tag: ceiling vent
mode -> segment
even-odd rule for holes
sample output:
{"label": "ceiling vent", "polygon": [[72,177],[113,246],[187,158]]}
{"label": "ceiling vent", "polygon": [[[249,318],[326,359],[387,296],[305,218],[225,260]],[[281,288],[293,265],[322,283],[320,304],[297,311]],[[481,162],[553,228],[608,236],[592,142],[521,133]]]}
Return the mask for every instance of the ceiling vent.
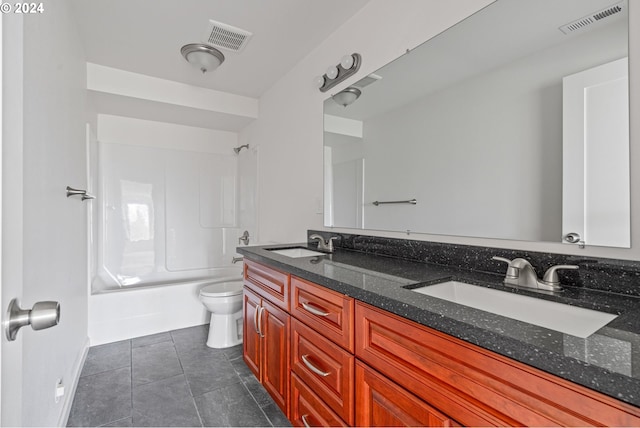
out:
{"label": "ceiling vent", "polygon": [[223,23],[212,20],[209,20],[209,24],[203,42],[211,46],[235,52],[240,52],[245,47],[252,35],[252,33]]}
{"label": "ceiling vent", "polygon": [[591,25],[618,14],[624,10],[625,6],[624,1],[593,13],[582,18],[560,27],[559,29],[565,34],[569,34],[578,30],[582,30]]}
{"label": "ceiling vent", "polygon": [[359,88],[363,88],[382,79],[382,76],[381,76],[371,73],[371,74],[363,78],[351,86],[355,86]]}

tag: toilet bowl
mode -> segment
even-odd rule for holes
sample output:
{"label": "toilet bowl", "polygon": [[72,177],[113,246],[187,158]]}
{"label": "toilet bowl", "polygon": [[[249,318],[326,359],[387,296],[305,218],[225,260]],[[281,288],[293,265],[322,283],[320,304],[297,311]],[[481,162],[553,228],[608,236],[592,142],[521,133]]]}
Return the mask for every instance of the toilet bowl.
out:
{"label": "toilet bowl", "polygon": [[243,285],[242,281],[226,281],[207,285],[200,290],[199,297],[207,310],[211,312],[211,318],[207,346],[213,348],[225,348],[237,345],[242,343],[243,332],[242,331],[242,289]]}

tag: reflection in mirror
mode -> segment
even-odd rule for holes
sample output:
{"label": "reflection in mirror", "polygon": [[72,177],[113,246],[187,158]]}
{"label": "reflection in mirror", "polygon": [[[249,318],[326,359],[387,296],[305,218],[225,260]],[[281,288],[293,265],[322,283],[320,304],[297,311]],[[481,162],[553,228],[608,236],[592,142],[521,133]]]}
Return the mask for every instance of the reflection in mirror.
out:
{"label": "reflection in mirror", "polygon": [[[450,235],[623,247],[630,246],[629,173],[628,54],[628,3],[608,0],[499,0],[386,66],[352,85],[362,90],[362,97],[347,107],[337,105],[330,97],[325,102],[325,226],[416,232]],[[406,201],[416,199],[418,204],[372,204],[376,201]]]}

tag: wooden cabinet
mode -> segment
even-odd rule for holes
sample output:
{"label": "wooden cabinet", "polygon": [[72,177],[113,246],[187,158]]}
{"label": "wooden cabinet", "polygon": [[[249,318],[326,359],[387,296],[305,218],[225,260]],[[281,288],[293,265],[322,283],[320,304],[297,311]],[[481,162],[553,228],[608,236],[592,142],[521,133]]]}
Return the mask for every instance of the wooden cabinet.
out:
{"label": "wooden cabinet", "polygon": [[640,426],[640,409],[492,352],[368,305],[358,302],[356,306],[356,357],[443,413],[451,416],[465,426],[585,426],[601,425],[610,426]]}
{"label": "wooden cabinet", "polygon": [[354,403],[355,390],[354,385],[354,375],[355,359],[353,353],[354,340],[353,325],[354,299],[313,283],[294,277],[291,280],[292,347],[291,367],[292,371],[292,423],[297,424],[301,423],[316,426],[352,426],[355,420]]}
{"label": "wooden cabinet", "polygon": [[455,422],[426,403],[361,362],[357,362],[355,371],[356,395],[356,426],[385,427],[393,426],[398,427],[404,426],[413,427],[418,426],[441,427],[458,426]]}
{"label": "wooden cabinet", "polygon": [[295,426],[457,426],[461,424],[471,426],[640,426],[640,409],[589,389],[361,302],[321,286],[245,258],[244,327],[244,360]]}
{"label": "wooden cabinet", "polygon": [[[258,263],[245,261],[245,284],[243,300],[244,309],[243,330],[244,337],[243,344],[243,356],[245,362],[288,418],[289,412],[290,376],[290,316],[283,306],[288,305],[288,297],[282,298],[282,294],[288,295],[289,289],[289,276]],[[275,299],[277,303],[270,300]]]}
{"label": "wooden cabinet", "polygon": [[300,321],[293,319],[291,333],[291,369],[323,402],[348,424],[353,425],[354,421],[354,356],[310,328]]}

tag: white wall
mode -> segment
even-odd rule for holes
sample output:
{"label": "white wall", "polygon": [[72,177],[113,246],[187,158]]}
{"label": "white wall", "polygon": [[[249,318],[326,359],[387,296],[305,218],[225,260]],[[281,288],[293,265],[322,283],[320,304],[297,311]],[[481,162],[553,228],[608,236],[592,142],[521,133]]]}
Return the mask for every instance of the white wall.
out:
{"label": "white wall", "polygon": [[[22,307],[31,307],[36,301],[47,300],[60,301],[61,315],[59,326],[38,332],[24,329],[20,332],[24,340],[22,426],[52,426],[65,423],[72,399],[72,387],[79,374],[80,364],[87,344],[86,241],[86,203],[77,198],[65,198],[65,186],[86,188],[85,159],[85,123],[86,69],[83,49],[68,1],[44,1],[45,14],[24,17],[24,102],[25,118],[24,141],[24,285]],[[67,395],[57,404],[54,399],[55,385],[60,378],[67,388]]]}
{"label": "white wall", "polygon": [[[323,229],[323,215],[317,204],[323,195],[323,129],[322,102],[329,96],[377,69],[487,4],[491,1],[408,0],[399,3],[382,0],[372,0],[264,94],[260,101],[260,117],[254,125],[252,141],[261,145],[261,154],[259,162],[259,225],[262,240],[298,242],[306,239],[306,230],[310,228]],[[588,248],[581,250],[574,246],[548,243],[474,238],[421,234],[412,234],[410,238],[444,242],[585,255],[626,259],[640,259],[640,249],[633,247],[640,239],[640,216],[632,218],[632,249]],[[327,67],[338,63],[341,55],[359,51],[363,58],[361,69],[352,77],[331,90],[329,94],[322,94],[313,86],[313,77],[323,73]],[[632,124],[631,135],[632,190],[640,185],[640,149],[634,149],[639,138],[640,125]],[[633,41],[640,38],[640,28],[635,24],[640,21],[640,9],[631,4],[630,52],[638,51]],[[631,117],[640,107],[640,85],[631,85]],[[406,239],[406,233],[370,231],[364,233]],[[631,81],[640,78],[636,58],[631,55]],[[636,197],[632,202],[632,213],[640,209],[640,198]],[[352,229],[332,229],[352,233],[363,233]]]}

